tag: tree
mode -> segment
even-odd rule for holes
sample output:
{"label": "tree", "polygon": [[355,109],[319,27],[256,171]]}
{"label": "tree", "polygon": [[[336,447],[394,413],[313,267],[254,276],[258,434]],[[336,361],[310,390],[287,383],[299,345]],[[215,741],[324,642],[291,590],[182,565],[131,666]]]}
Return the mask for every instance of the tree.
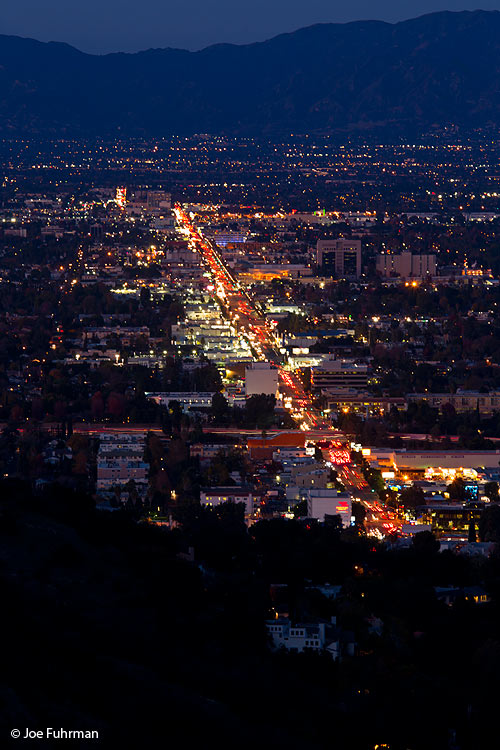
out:
{"label": "tree", "polygon": [[468,538],[468,542],[472,544],[476,542],[477,541],[476,537],[476,533],[475,522],[473,515],[471,513],[471,517],[469,523]]}
{"label": "tree", "polygon": [[143,286],[140,291],[140,302],[142,306],[148,306],[151,300],[151,295],[149,287]]}
{"label": "tree", "polygon": [[354,500],[352,503],[352,515],[354,516],[355,522],[356,527],[363,529],[364,527],[364,523],[366,515],[366,510],[362,503],[358,501]]}
{"label": "tree", "polygon": [[425,495],[420,487],[413,486],[403,489],[400,495],[399,501],[403,508],[414,516],[415,516],[417,507],[425,505]]}
{"label": "tree", "polygon": [[456,416],[456,411],[454,406],[451,402],[447,402],[441,406],[441,410],[444,418],[448,421],[453,420]]}
{"label": "tree", "polygon": [[101,420],[104,412],[104,402],[102,394],[99,390],[92,396],[90,405],[92,417],[95,420]]}
{"label": "tree", "polygon": [[276,400],[275,395],[255,394],[247,399],[245,406],[245,421],[250,425],[255,425],[259,428],[264,429],[270,427],[274,421],[274,411]]}
{"label": "tree", "polygon": [[120,393],[115,392],[111,392],[107,400],[107,411],[113,419],[118,420],[122,418],[124,412],[125,404],[125,400],[124,396]]}
{"label": "tree", "polygon": [[229,406],[226,398],[219,392],[215,392],[212,398],[211,413],[216,423],[225,422],[229,416],[230,412]]}
{"label": "tree", "polygon": [[423,531],[414,535],[412,542],[413,549],[420,554],[433,555],[439,552],[440,547],[439,542],[435,537],[433,533],[429,531]]}
{"label": "tree", "polygon": [[485,482],[484,491],[486,496],[493,502],[497,502],[499,499],[499,484],[495,481],[491,481],[486,483]]}
{"label": "tree", "polygon": [[43,402],[41,398],[34,398],[32,402],[32,416],[34,420],[38,421],[42,421],[44,416],[44,409]]}
{"label": "tree", "polygon": [[87,471],[87,455],[85,450],[80,450],[74,455],[73,466],[73,473],[77,475],[86,475]]}
{"label": "tree", "polygon": [[385,488],[385,484],[381,474],[381,470],[375,469],[368,466],[363,468],[363,474],[365,479],[372,489],[373,490],[378,493],[382,493]]}
{"label": "tree", "polygon": [[417,486],[413,485],[404,489],[403,489],[400,495],[400,502],[405,508],[409,508],[413,509],[420,505],[425,505],[425,496],[423,490]]}
{"label": "tree", "polygon": [[10,416],[10,421],[14,423],[18,422],[22,419],[23,415],[23,407],[18,404],[14,404],[11,409]]}
{"label": "tree", "polygon": [[153,480],[153,484],[155,491],[161,494],[170,497],[171,489],[171,484],[168,475],[167,471],[164,469],[160,469],[155,475]]}
{"label": "tree", "polygon": [[211,462],[206,475],[209,486],[224,486],[232,484],[227,464],[223,457],[215,457]]}
{"label": "tree", "polygon": [[495,504],[485,508],[481,514],[479,521],[479,533],[480,539],[484,542],[500,542],[500,506]]}
{"label": "tree", "polygon": [[312,388],[312,380],[311,367],[301,369],[301,379],[303,387],[306,392],[310,392]]}
{"label": "tree", "polygon": [[131,479],[124,485],[124,489],[128,492],[128,499],[127,503],[129,507],[131,505],[134,506],[139,503],[140,499],[136,483],[134,479]]}
{"label": "tree", "polygon": [[448,490],[450,499],[459,501],[464,502],[466,499],[466,495],[465,482],[462,478],[458,477],[449,485]]}
{"label": "tree", "polygon": [[297,503],[297,504],[293,509],[293,514],[295,518],[298,518],[307,516],[307,500],[302,500]]}
{"label": "tree", "polygon": [[174,400],[169,402],[169,410],[171,417],[171,424],[173,428],[177,431],[181,430],[180,429],[182,413],[182,409],[181,405],[178,401]]}
{"label": "tree", "polygon": [[63,420],[66,415],[66,405],[64,401],[60,400],[55,402],[54,409],[54,417],[59,421]]}

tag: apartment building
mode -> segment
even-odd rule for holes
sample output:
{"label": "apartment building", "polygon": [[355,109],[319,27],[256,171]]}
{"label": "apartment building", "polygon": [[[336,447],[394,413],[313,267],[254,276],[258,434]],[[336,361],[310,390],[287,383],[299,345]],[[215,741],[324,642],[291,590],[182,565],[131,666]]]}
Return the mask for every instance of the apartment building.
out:
{"label": "apartment building", "polygon": [[123,486],[133,479],[138,489],[145,491],[148,483],[149,465],[144,459],[145,445],[145,438],[143,433],[130,433],[120,432],[111,434],[107,433],[100,435],[100,442],[97,460],[97,493],[107,493],[117,486]]}

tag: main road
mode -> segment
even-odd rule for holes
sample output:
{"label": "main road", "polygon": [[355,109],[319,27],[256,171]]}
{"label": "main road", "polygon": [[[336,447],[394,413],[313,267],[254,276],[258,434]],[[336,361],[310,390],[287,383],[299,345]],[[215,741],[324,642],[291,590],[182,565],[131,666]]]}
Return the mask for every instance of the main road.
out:
{"label": "main road", "polygon": [[192,248],[198,252],[210,275],[214,292],[231,323],[247,341],[255,359],[275,364],[279,372],[279,388],[283,401],[303,430],[318,430],[324,429],[331,434],[331,426],[323,417],[321,411],[314,406],[309,395],[305,393],[300,377],[285,367],[279,348],[279,340],[273,328],[265,318],[256,303],[229,270],[216,245],[202,234],[182,207],[177,204],[174,209],[178,223],[187,236]]}
{"label": "main road", "polygon": [[315,407],[309,394],[304,391],[301,379],[297,373],[286,368],[279,347],[279,341],[273,329],[255,302],[230,271],[215,243],[205,237],[184,209],[178,203],[174,209],[178,225],[186,235],[192,249],[197,251],[211,278],[214,293],[217,297],[226,316],[248,343],[255,359],[275,363],[279,372],[279,389],[284,403],[301,429],[322,445],[331,463],[340,467],[340,478],[350,493],[361,500],[365,506],[367,514],[365,523],[368,531],[383,536],[394,532],[400,524],[391,510],[381,505],[375,498],[365,480],[349,464],[349,444],[345,435],[332,428],[319,409]]}

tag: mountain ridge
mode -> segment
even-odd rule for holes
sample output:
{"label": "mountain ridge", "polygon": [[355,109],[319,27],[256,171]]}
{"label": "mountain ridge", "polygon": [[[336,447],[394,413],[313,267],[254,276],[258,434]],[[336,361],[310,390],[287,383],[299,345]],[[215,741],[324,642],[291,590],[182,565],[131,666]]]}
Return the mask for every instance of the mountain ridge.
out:
{"label": "mountain ridge", "polygon": [[97,135],[146,135],[189,134],[197,132],[237,134],[303,132],[347,133],[391,128],[401,131],[453,123],[473,128],[497,122],[500,114],[500,11],[444,11],[393,24],[381,21],[356,21],[345,24],[317,24],[246,45],[216,44],[195,52],[174,48],[154,48],[134,53],[87,54],[63,42],[41,42],[25,38],[0,35],[0,134],[65,133]]}

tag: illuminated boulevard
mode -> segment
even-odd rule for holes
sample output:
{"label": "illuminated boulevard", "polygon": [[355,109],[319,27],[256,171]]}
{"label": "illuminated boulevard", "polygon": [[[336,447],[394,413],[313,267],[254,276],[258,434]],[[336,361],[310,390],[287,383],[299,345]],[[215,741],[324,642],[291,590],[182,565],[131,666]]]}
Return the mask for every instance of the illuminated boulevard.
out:
{"label": "illuminated boulevard", "polygon": [[[338,468],[339,478],[352,496],[361,500],[366,510],[365,526],[368,533],[384,536],[396,532],[403,522],[386,506],[382,505],[359,471],[348,462],[349,440],[343,433],[331,427],[320,411],[313,404],[310,395],[305,392],[299,375],[285,367],[279,348],[278,339],[272,328],[260,313],[256,304],[231,273],[214,243],[204,237],[181,206],[176,205],[175,214],[178,225],[184,231],[192,250],[198,252],[209,274],[211,283],[208,289],[215,295],[224,314],[243,338],[245,338],[255,359],[274,363],[279,371],[279,390],[283,403],[299,426],[310,438],[327,444],[331,464]],[[338,457],[338,464],[334,461],[336,453]]]}

